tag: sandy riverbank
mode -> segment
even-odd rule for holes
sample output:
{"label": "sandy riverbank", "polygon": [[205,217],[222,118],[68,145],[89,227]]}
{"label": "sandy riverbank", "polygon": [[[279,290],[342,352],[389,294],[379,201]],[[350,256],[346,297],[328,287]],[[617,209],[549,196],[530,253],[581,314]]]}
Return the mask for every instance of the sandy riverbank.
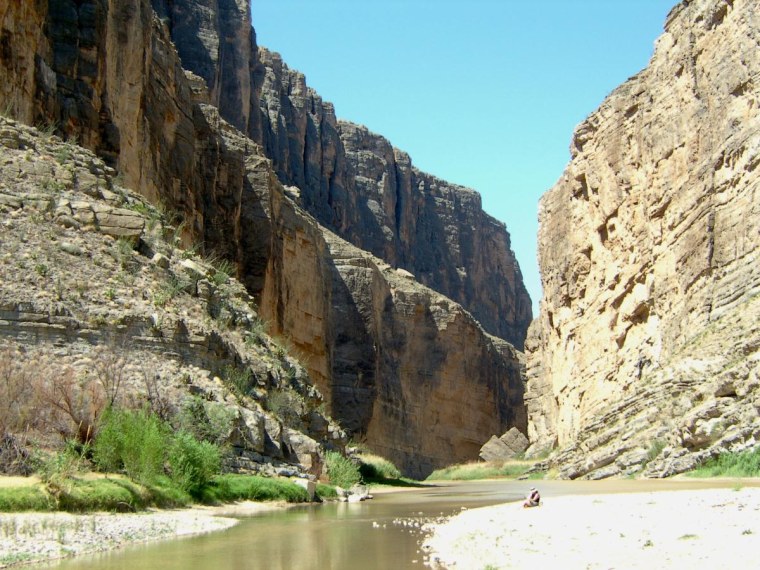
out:
{"label": "sandy riverbank", "polygon": [[267,503],[244,502],[218,507],[199,507],[188,509],[149,511],[133,514],[120,514],[104,513],[76,515],[67,513],[0,513],[0,569],[19,564],[43,561],[115,549],[128,544],[176,538],[228,529],[239,521],[234,516],[244,516],[267,510],[286,508],[286,503]]}
{"label": "sandy riverbank", "polygon": [[428,554],[429,565],[435,568],[455,568],[459,570],[522,568],[605,569],[674,568],[705,569],[758,567],[757,554],[760,549],[760,488],[745,488],[738,490],[722,489],[622,494],[571,496],[552,498],[539,508],[525,509],[515,503],[465,511],[443,523],[432,525],[424,547]]}

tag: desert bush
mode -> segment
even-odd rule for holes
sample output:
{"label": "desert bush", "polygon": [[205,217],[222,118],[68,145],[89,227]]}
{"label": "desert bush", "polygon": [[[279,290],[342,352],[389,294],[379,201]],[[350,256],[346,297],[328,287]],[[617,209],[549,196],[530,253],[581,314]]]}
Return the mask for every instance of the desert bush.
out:
{"label": "desert bush", "polygon": [[153,371],[148,365],[143,364],[141,371],[146,393],[147,404],[151,412],[163,421],[167,422],[173,417],[175,408],[174,407],[162,388],[160,376]]}
{"label": "desert bush", "polygon": [[179,488],[195,496],[219,473],[221,462],[220,449],[215,445],[206,441],[198,441],[192,434],[185,432],[180,432],[173,437],[169,448],[168,459],[171,470],[171,479]]}
{"label": "desert bush", "polygon": [[37,371],[27,364],[20,361],[17,354],[9,348],[0,351],[0,435],[25,431],[29,424],[35,420],[35,416],[32,404],[33,396],[32,390],[33,380]]}
{"label": "desert bush", "polygon": [[254,387],[254,380],[253,376],[248,368],[239,368],[233,365],[229,365],[224,367],[221,375],[225,382],[236,395],[241,396],[246,396],[250,394]]}
{"label": "desert bush", "polygon": [[353,462],[339,453],[334,451],[328,451],[325,455],[325,461],[327,473],[330,483],[348,489],[362,481],[358,466]]}
{"label": "desert bush", "polygon": [[93,460],[101,470],[112,472],[124,472],[132,479],[144,484],[153,483],[162,472],[168,440],[168,428],[160,419],[145,409],[134,411],[109,409],[104,413],[93,448]]}
{"label": "desert bush", "polygon": [[214,270],[211,277],[212,282],[217,286],[225,284],[232,277],[236,275],[236,268],[233,263],[225,259],[221,259],[217,260],[211,260],[211,265],[213,266]]}
{"label": "desert bush", "polygon": [[59,497],[71,488],[74,476],[82,472],[87,463],[86,457],[89,451],[89,445],[82,446],[73,440],[67,440],[63,449],[49,454],[41,454],[36,458],[37,466],[36,472],[51,494],[55,497]]}
{"label": "desert bush", "polygon": [[86,375],[78,375],[75,370],[69,367],[58,369],[51,365],[47,369],[47,377],[40,375],[35,382],[35,389],[40,417],[50,430],[57,432],[66,439],[74,439],[81,444],[90,443],[94,437],[99,418],[106,406],[106,395],[101,385]]}
{"label": "desert bush", "polygon": [[266,398],[265,407],[279,418],[287,426],[298,430],[303,428],[303,421],[302,419],[306,412],[306,402],[302,396],[290,388],[277,388],[269,391]]}
{"label": "desert bush", "polygon": [[119,343],[117,339],[114,339],[105,345],[97,349],[96,356],[93,360],[93,371],[104,392],[105,402],[106,407],[111,408],[115,406],[120,393],[121,387],[125,379],[127,359],[124,355],[123,350],[124,350],[123,343]]}
{"label": "desert bush", "polygon": [[206,402],[198,396],[192,396],[184,401],[177,416],[179,428],[193,435],[197,440],[211,443],[218,446],[223,446],[231,431],[233,421],[236,415],[235,410],[214,402]]}

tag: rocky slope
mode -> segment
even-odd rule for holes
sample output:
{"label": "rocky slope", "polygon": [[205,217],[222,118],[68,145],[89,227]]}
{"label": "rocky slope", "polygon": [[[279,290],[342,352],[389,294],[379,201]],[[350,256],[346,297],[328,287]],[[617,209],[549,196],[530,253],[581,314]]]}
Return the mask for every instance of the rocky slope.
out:
{"label": "rocky slope", "polygon": [[278,54],[256,46],[250,29],[249,2],[242,0],[234,3],[153,0],[157,13],[164,14],[184,67],[203,77],[222,116],[263,146],[282,184],[298,188],[301,205],[325,226],[358,247],[414,274],[422,283],[459,302],[477,318],[487,331],[505,339],[521,349],[531,317],[531,304],[504,225],[483,212],[479,195],[471,190],[441,180],[414,168],[408,155],[392,147],[386,139],[360,126],[337,120],[334,107],[309,88],[303,74],[289,68]]}
{"label": "rocky slope", "polygon": [[[241,113],[226,112],[223,97],[234,89],[222,80],[207,85],[203,78],[183,69],[168,32],[172,20],[159,2],[144,0],[108,2],[62,0],[54,3],[15,3],[0,5],[0,109],[26,123],[42,125],[61,134],[73,149],[75,142],[94,150],[118,176],[120,187],[132,188],[177,218],[177,239],[201,255],[231,261],[241,282],[258,303],[257,314],[267,322],[267,331],[286,340],[307,369],[297,385],[315,383],[326,396],[326,408],[358,438],[396,460],[407,473],[421,475],[442,464],[476,458],[479,447],[491,436],[515,425],[525,430],[526,420],[522,402],[521,355],[503,341],[487,335],[467,311],[384,262],[354,247],[323,227],[302,208],[305,193],[281,185],[262,149],[234,125],[255,136],[258,129],[254,112],[246,114],[243,103],[231,105]],[[254,36],[235,36],[246,23],[234,15],[249,4],[197,2],[199,23],[212,22],[225,32],[225,41],[218,45],[226,63],[245,53]],[[78,224],[107,227],[95,206],[79,211],[79,195],[66,195],[67,207],[52,198],[50,220],[58,220],[59,207]],[[232,356],[213,345],[197,365],[218,375],[218,365],[250,360],[252,373],[269,361],[259,356]],[[255,77],[259,67],[248,58],[239,67],[237,100],[256,100],[256,91],[244,77]],[[74,184],[55,168],[46,174],[54,185],[78,194],[79,173]],[[11,315],[27,312],[12,308],[22,300],[10,274],[7,303]],[[52,323],[60,315],[47,307],[31,310],[35,322]],[[12,210],[27,213],[27,204],[16,195],[20,189],[7,185]],[[51,338],[49,344],[62,343],[64,353],[80,340],[76,334]],[[205,297],[212,318],[230,321],[216,304]],[[199,49],[210,49],[218,35],[198,35]],[[108,219],[126,215],[118,198]],[[98,273],[87,280],[102,287],[108,275]],[[506,234],[494,223],[495,241],[507,242]],[[258,335],[257,319],[239,325]],[[131,295],[109,286],[115,299]],[[144,291],[150,285],[132,281],[136,291]],[[224,120],[214,103],[218,104],[234,124]],[[113,181],[95,185],[112,191]],[[195,291],[214,300],[213,291]],[[476,203],[473,192],[464,193]]]}
{"label": "rocky slope", "polygon": [[[0,218],[3,252],[0,262],[0,406],[0,431],[50,444],[52,434],[74,437],[80,432],[91,432],[106,405],[149,406],[154,412],[173,422],[182,411],[196,405],[196,421],[210,421],[224,415],[220,436],[234,451],[227,468],[293,475],[301,470],[320,476],[324,448],[343,449],[346,435],[321,412],[323,401],[300,364],[264,332],[251,295],[222,269],[176,246],[176,231],[144,199],[118,185],[114,171],[85,149],[0,117]],[[298,409],[280,415],[276,400],[279,396],[298,402]]]}
{"label": "rocky slope", "polygon": [[753,1],[695,0],[681,2],[671,11],[648,67],[617,89],[575,132],[571,147],[572,160],[565,173],[540,202],[539,256],[544,290],[541,311],[526,340],[528,374],[527,403],[532,454],[558,445],[560,451],[550,461],[566,477],[599,477],[645,470],[653,476],[680,472],[725,449],[739,450],[760,440],[758,293],[760,289],[760,201],[759,197],[760,127],[758,75],[760,71],[760,17]]}

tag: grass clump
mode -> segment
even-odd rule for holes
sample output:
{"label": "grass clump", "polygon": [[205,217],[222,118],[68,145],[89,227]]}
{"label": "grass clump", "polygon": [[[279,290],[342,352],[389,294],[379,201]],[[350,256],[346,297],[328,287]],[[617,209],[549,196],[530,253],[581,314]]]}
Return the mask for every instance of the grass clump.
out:
{"label": "grass clump", "polygon": [[0,487],[0,512],[42,511],[49,511],[55,508],[55,500],[44,489],[41,484],[33,486],[11,487]]}
{"label": "grass clump", "polygon": [[317,483],[316,488],[316,495],[321,499],[332,500],[338,498],[338,493],[336,487],[327,484],[321,483]]}
{"label": "grass clump", "polygon": [[359,470],[360,474],[363,480],[367,482],[382,482],[388,480],[397,480],[401,479],[402,475],[399,469],[390,461],[382,457],[373,454],[363,453],[358,456],[360,461]]}
{"label": "grass clump", "polygon": [[659,456],[665,447],[666,447],[666,443],[662,440],[658,440],[653,441],[647,451],[647,463],[652,461]]}
{"label": "grass clump", "polygon": [[689,473],[690,476],[707,478],[712,477],[760,477],[760,446],[753,449],[738,453],[733,453],[729,452],[723,453],[707,461],[701,466]]}
{"label": "grass clump", "polygon": [[200,497],[204,503],[215,503],[245,500],[258,501],[283,501],[291,503],[308,502],[308,492],[302,487],[286,479],[277,479],[258,476],[231,474],[217,476],[202,490]]}
{"label": "grass clump", "polygon": [[82,480],[78,479],[74,480],[67,490],[59,496],[58,505],[59,510],[75,512],[96,511],[133,511],[144,508],[153,504],[152,495],[146,488],[122,478],[111,479],[101,478],[103,479]]}
{"label": "grass clump", "polygon": [[328,478],[331,483],[345,489],[348,489],[357,484],[362,480],[358,465],[353,462],[339,453],[334,451],[328,451],[325,456],[325,461]]}
{"label": "grass clump", "polygon": [[428,476],[427,480],[475,480],[497,478],[516,478],[522,476],[534,464],[529,461],[510,460],[503,462],[486,462],[470,463],[455,465],[436,470]]}

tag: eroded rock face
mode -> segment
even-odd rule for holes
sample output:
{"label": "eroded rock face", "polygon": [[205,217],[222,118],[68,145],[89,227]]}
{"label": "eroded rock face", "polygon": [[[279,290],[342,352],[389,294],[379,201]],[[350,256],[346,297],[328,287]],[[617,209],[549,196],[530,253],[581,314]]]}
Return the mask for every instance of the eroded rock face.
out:
{"label": "eroded rock face", "polygon": [[[504,225],[483,212],[479,195],[475,191],[440,180],[413,167],[409,156],[393,147],[386,139],[360,126],[337,120],[334,107],[308,86],[303,74],[288,67],[279,54],[257,46],[245,18],[231,24],[215,0],[174,2],[169,8],[164,0],[154,0],[164,13],[184,66],[205,79],[222,116],[261,144],[281,183],[299,189],[300,204],[319,222],[353,244],[376,255],[396,267],[406,268],[421,282],[459,302],[476,316],[488,332],[504,338],[521,349],[531,317],[531,304]],[[253,45],[249,54],[242,53],[247,44]],[[237,0],[238,9],[247,2]],[[234,57],[224,57],[232,50]]]}
{"label": "eroded rock face", "polygon": [[[760,70],[758,46],[760,23],[756,3],[749,1],[698,0],[677,5],[669,16],[649,66],[613,92],[599,109],[576,129],[571,146],[572,161],[558,182],[540,202],[539,256],[544,289],[540,315],[532,325],[527,342],[529,435],[533,452],[556,445],[563,451],[554,459],[568,477],[600,477],[635,471],[656,456],[663,464],[651,473],[681,472],[706,455],[753,444],[760,434],[757,413],[757,327],[742,316],[755,313],[760,282],[760,199],[758,193],[760,150],[757,74]],[[731,396],[720,395],[726,374],[732,378]],[[711,412],[698,412],[706,402]]]}
{"label": "eroded rock face", "polygon": [[[57,0],[49,11],[47,2],[4,4],[0,9],[4,37],[0,54],[0,106],[28,123],[58,124],[60,133],[96,151],[122,175],[121,183],[178,212],[185,224],[175,232],[219,257],[236,263],[239,278],[257,299],[260,313],[268,322],[272,333],[286,337],[299,353],[314,383],[323,389],[333,415],[411,474],[421,475],[440,465],[476,457],[481,444],[491,435],[515,426],[525,430],[520,355],[507,342],[488,336],[463,307],[415,282],[409,272],[399,271],[329,232],[298,204],[306,201],[307,190],[283,187],[260,146],[224,118],[212,103],[225,95],[227,82],[214,83],[204,70],[230,71],[216,59],[195,74],[185,72],[167,30],[179,22],[178,2],[154,2],[160,18],[147,0]],[[72,200],[58,205],[60,223],[69,230],[92,227],[131,239],[144,229],[117,206],[105,212]],[[262,450],[272,456],[319,466],[311,444],[281,430]],[[209,281],[211,275],[186,262],[178,265],[215,320],[229,318]],[[238,33],[231,16],[243,3],[199,3],[201,28]],[[157,269],[176,262],[139,239],[143,253]],[[95,174],[80,172],[71,183],[84,192],[99,192]],[[11,209],[26,208],[26,201],[0,190],[0,203]],[[242,111],[230,119],[255,135],[253,115]],[[239,461],[259,462],[260,445],[240,453]],[[458,192],[441,189],[439,199],[456,208]],[[247,41],[236,36],[226,48],[239,55]],[[242,101],[256,93],[240,81],[236,98]],[[322,437],[332,437],[311,419],[307,422]],[[198,45],[207,50],[213,38],[201,35]],[[84,259],[74,243],[65,254]],[[495,222],[496,241],[509,239]],[[157,327],[159,319],[152,316],[140,326]],[[21,144],[8,131],[8,145]],[[253,373],[266,379],[266,368]],[[177,324],[177,336],[188,333]],[[474,193],[467,191],[468,200],[477,201]],[[264,426],[273,435],[277,426]]]}

